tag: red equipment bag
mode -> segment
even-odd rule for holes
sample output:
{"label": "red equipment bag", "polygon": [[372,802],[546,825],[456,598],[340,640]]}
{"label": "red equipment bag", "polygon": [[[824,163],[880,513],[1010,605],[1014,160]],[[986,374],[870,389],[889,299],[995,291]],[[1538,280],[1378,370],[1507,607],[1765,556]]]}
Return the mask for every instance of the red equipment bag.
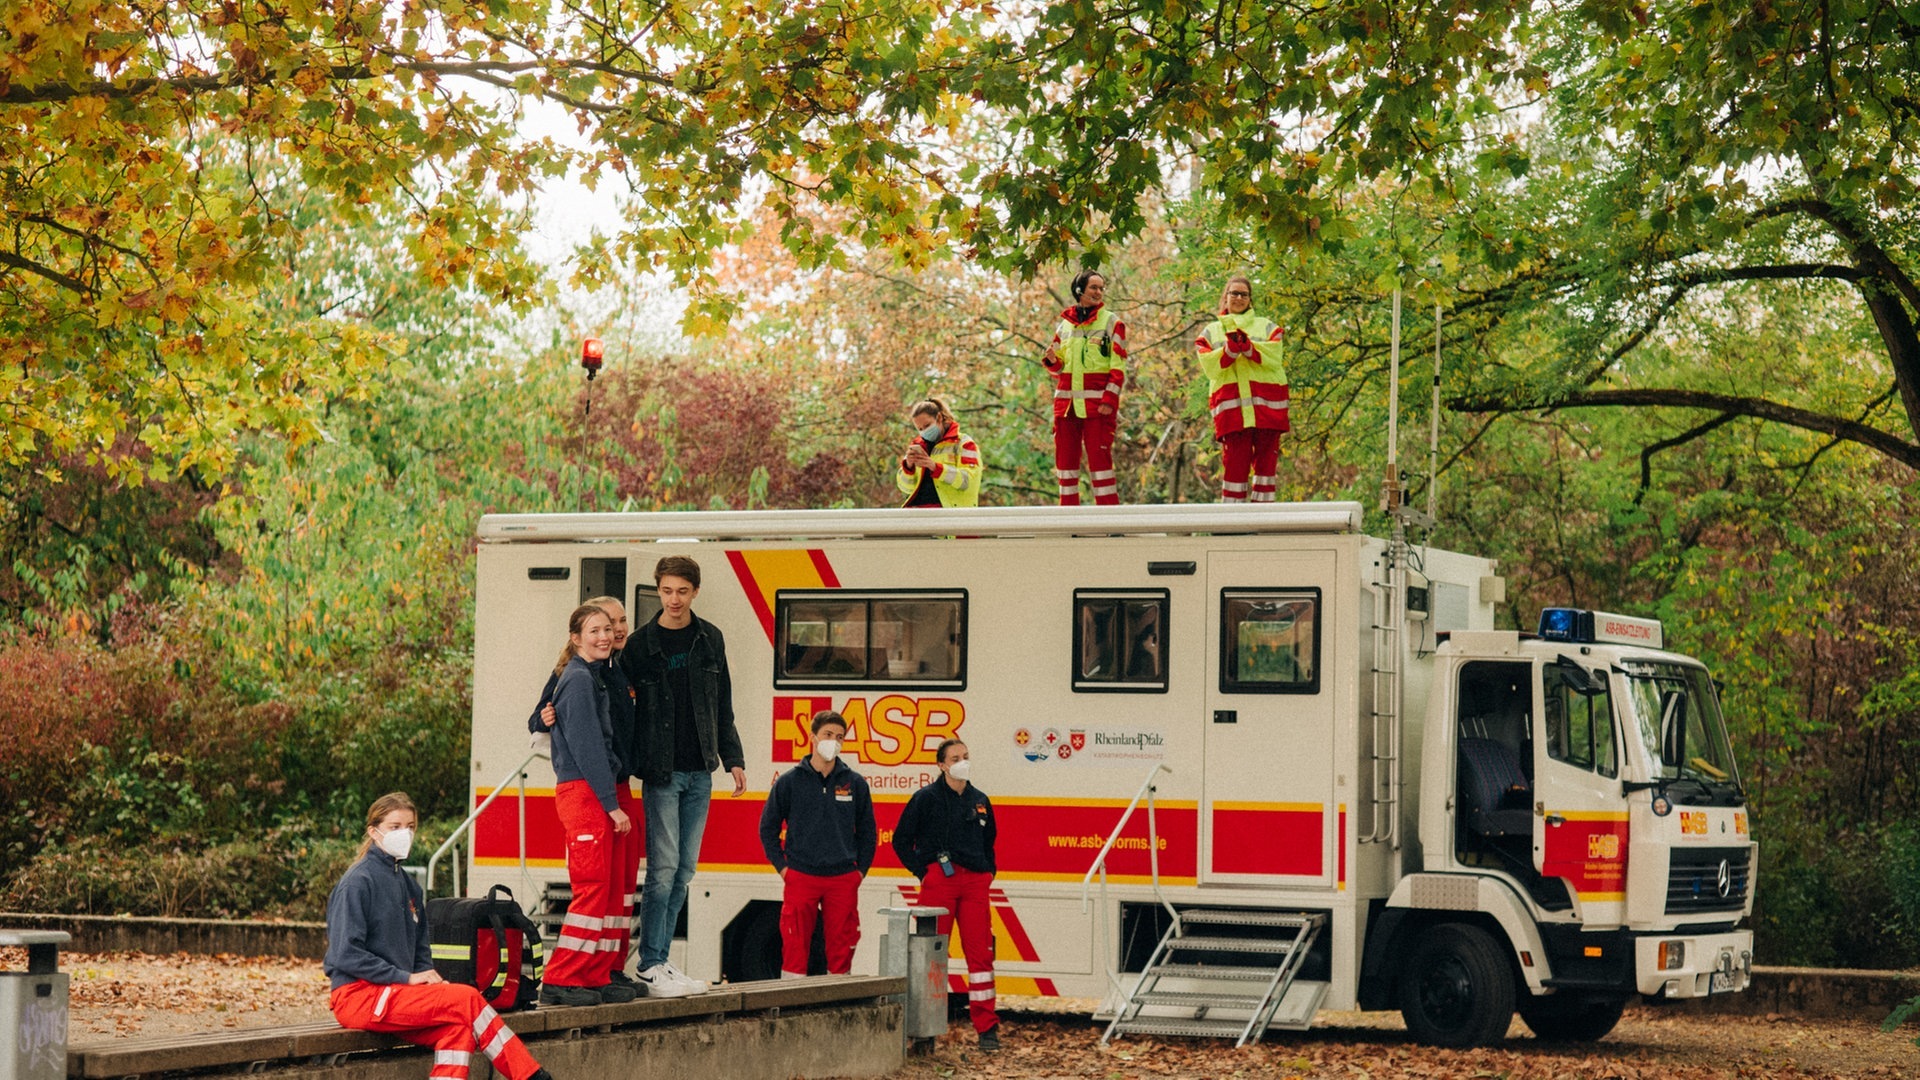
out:
{"label": "red equipment bag", "polygon": [[435,969],[446,981],[474,986],[496,1011],[533,1007],[537,1001],[544,964],[544,948],[537,927],[528,919],[505,886],[495,884],[484,898],[442,898],[429,901],[427,907],[431,953]]}

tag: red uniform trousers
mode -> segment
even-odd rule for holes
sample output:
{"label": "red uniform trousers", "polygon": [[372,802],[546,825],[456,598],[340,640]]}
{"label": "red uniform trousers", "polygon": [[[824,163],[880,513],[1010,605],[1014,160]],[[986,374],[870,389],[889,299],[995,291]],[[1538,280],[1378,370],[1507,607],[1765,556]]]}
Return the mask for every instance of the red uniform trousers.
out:
{"label": "red uniform trousers", "polygon": [[862,877],[857,870],[834,876],[814,876],[789,867],[785,873],[780,925],[782,940],[781,978],[798,978],[808,975],[810,949],[816,922],[823,920],[828,974],[849,974],[853,954],[860,936],[857,894]]}
{"label": "red uniform trousers", "polygon": [[625,834],[612,834],[612,860],[619,905],[616,914],[608,916],[600,946],[610,954],[609,972],[623,970],[633,949],[632,941],[639,900],[639,866],[644,853],[644,835],[642,831],[645,815],[641,799],[633,795],[630,781],[624,778],[616,783],[616,796],[619,808],[627,814],[634,826]]}
{"label": "red uniform trousers", "polygon": [[1088,403],[1088,416],[1081,418],[1069,413],[1055,418],[1054,427],[1056,475],[1060,505],[1080,505],[1079,479],[1083,443],[1095,503],[1101,505],[1117,505],[1119,501],[1112,457],[1112,444],[1115,436],[1116,416],[1098,414],[1098,404]]}
{"label": "red uniform trousers", "polygon": [[968,972],[967,984],[970,1017],[976,1032],[986,1032],[997,1023],[994,965],[995,943],[993,935],[989,892],[994,875],[972,871],[956,866],[951,877],[943,875],[936,864],[929,869],[922,883],[916,903],[921,906],[946,908],[951,913],[938,919],[938,933],[950,934],[957,918],[960,940]]}
{"label": "red uniform trousers", "polygon": [[585,780],[558,783],[555,794],[556,809],[566,838],[566,858],[572,898],[544,973],[545,984],[597,988],[608,985],[616,954],[602,947],[611,927],[624,923],[626,916],[618,912],[619,899],[631,888],[616,881],[616,849],[612,821]]}
{"label": "red uniform trousers", "polygon": [[1275,499],[1277,463],[1281,431],[1270,428],[1254,428],[1231,432],[1221,437],[1223,466],[1222,501],[1231,502],[1248,501],[1251,486],[1251,502],[1271,502]]}
{"label": "red uniform trousers", "polygon": [[526,1080],[541,1067],[475,988],[463,984],[379,985],[359,980],[331,991],[330,1006],[340,1025],[344,1028],[392,1033],[409,1042],[435,1048],[434,1063],[429,1075],[436,1080],[467,1080],[472,1052],[478,1047],[507,1080]]}

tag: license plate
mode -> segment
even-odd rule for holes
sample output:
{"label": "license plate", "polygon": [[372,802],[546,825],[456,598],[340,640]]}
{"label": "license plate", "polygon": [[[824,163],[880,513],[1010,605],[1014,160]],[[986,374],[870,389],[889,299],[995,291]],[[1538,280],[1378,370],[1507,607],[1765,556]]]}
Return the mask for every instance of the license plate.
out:
{"label": "license plate", "polygon": [[1709,993],[1730,992],[1736,988],[1734,972],[1715,972],[1710,976]]}

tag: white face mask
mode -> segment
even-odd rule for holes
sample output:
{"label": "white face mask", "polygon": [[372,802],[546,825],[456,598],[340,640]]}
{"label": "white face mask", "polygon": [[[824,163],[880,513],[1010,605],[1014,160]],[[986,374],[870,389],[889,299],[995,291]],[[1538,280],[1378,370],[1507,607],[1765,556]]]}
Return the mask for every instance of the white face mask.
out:
{"label": "white face mask", "polygon": [[397,860],[404,860],[410,852],[414,834],[412,829],[393,829],[380,835],[377,842],[380,848]]}
{"label": "white face mask", "polygon": [[838,740],[828,738],[819,740],[815,744],[815,751],[821,759],[830,762],[835,760],[840,752],[841,744]]}
{"label": "white face mask", "polygon": [[924,439],[930,442],[937,442],[945,430],[938,422],[920,430],[919,433]]}
{"label": "white face mask", "polygon": [[964,783],[970,779],[971,769],[971,759],[963,759],[952,763],[948,767],[948,775],[953,779]]}

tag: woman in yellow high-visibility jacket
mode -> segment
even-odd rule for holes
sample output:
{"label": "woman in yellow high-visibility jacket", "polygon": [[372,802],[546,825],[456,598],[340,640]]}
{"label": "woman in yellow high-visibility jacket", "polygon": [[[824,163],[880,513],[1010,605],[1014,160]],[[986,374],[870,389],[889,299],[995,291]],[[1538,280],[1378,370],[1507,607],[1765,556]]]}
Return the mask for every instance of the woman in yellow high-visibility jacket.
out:
{"label": "woman in yellow high-visibility jacket", "polygon": [[1061,506],[1078,505],[1083,447],[1091,490],[1097,505],[1118,505],[1119,497],[1112,455],[1127,357],[1127,328],[1105,304],[1105,279],[1098,271],[1082,270],[1069,286],[1075,304],[1062,312],[1051,343],[1041,362],[1054,378],[1055,473]]}
{"label": "woman in yellow high-visibility jacket", "polygon": [[961,432],[956,421],[941,400],[929,398],[914,403],[909,414],[915,433],[896,471],[896,485],[907,497],[903,507],[977,506],[984,465],[976,442]]}
{"label": "woman in yellow high-visibility jacket", "polygon": [[1252,313],[1251,284],[1246,277],[1230,277],[1223,292],[1220,317],[1209,324],[1195,344],[1210,386],[1209,406],[1217,439],[1222,447],[1223,476],[1221,500],[1227,502],[1274,502],[1280,436],[1289,430],[1289,388],[1281,351],[1282,329],[1267,318]]}

